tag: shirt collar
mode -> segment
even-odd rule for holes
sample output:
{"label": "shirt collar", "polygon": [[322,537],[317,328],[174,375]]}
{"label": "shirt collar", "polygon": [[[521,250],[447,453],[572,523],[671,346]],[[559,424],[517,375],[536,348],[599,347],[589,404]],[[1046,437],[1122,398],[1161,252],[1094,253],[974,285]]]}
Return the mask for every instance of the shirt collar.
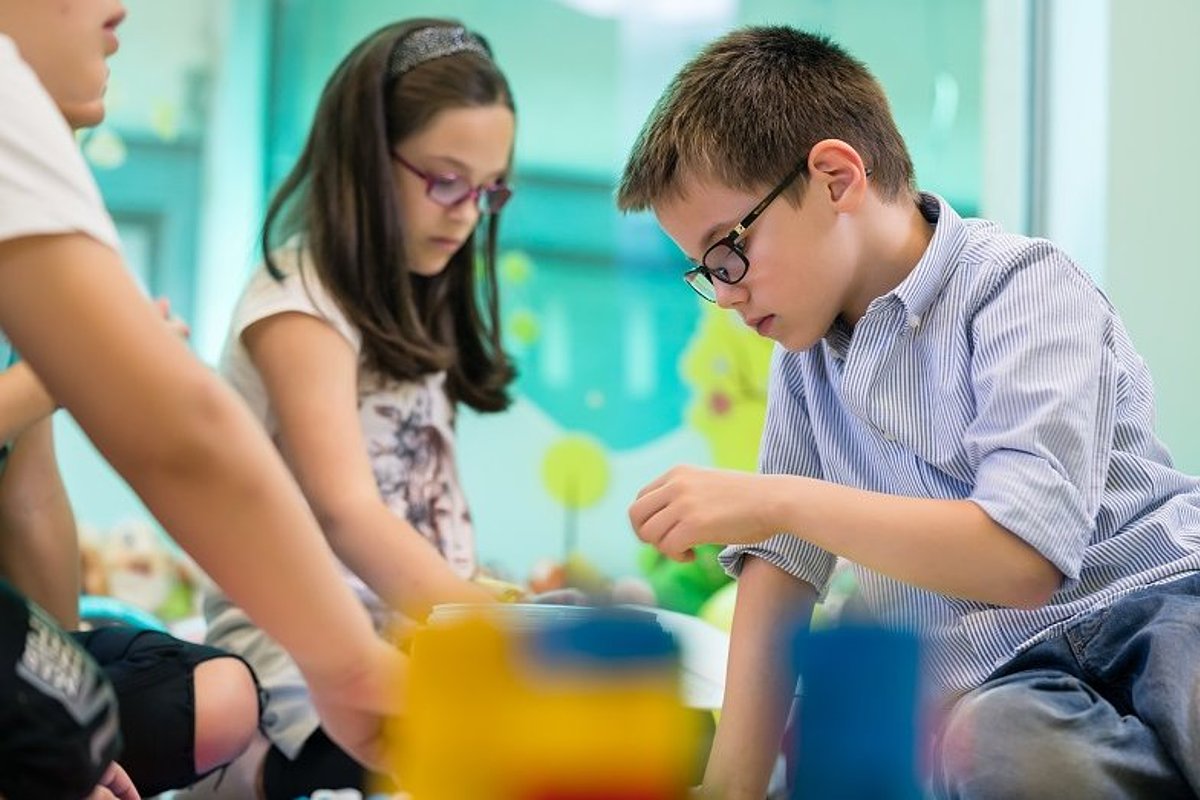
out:
{"label": "shirt collar", "polygon": [[968,238],[968,229],[963,220],[942,197],[930,193],[920,193],[918,207],[925,219],[935,226],[933,235],[924,253],[912,270],[890,294],[901,302],[909,314],[920,318],[929,310],[949,279]]}
{"label": "shirt collar", "polygon": [[[918,208],[926,220],[935,226],[933,235],[923,255],[904,280],[884,297],[893,297],[900,302],[910,316],[919,320],[933,304],[950,276],[968,238],[968,229],[963,220],[945,200],[936,194],[921,192],[917,201]],[[844,359],[849,349],[853,330],[839,316],[824,337],[826,344],[836,356]]]}

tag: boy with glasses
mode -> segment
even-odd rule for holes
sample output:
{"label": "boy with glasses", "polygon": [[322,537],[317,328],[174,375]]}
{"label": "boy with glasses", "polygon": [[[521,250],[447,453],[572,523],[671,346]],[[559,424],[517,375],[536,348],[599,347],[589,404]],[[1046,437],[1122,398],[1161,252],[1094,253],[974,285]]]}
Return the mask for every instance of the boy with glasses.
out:
{"label": "boy with glasses", "polygon": [[1151,381],[1117,314],[1086,274],[1050,243],[1006,233],[992,223],[961,218],[941,197],[916,191],[911,161],[881,88],[864,66],[826,38],[776,26],[735,31],[710,45],[678,74],[639,136],[624,172],[617,202],[623,210],[651,208],[663,228],[694,263],[684,277],[703,297],[738,312],[747,324],[776,343],[758,475],[678,466],[645,487],[629,510],[637,536],[682,561],[698,543],[727,543],[722,563],[740,579],[725,703],[704,783],[713,797],[762,799],[797,679],[786,663],[787,635],[796,621],[806,623],[839,555],[855,563],[865,601],[884,626],[917,630],[927,644],[927,682],[947,708],[935,749],[934,788],[941,797],[1193,797],[1200,786],[1200,481],[1176,471],[1153,431]]}

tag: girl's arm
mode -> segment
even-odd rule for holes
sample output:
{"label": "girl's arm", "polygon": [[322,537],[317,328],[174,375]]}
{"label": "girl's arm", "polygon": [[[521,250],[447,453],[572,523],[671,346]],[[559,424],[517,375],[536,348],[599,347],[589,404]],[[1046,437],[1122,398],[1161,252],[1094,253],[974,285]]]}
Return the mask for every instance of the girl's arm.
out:
{"label": "girl's arm", "polygon": [[306,503],[258,423],[228,387],[192,356],[138,289],[115,251],[83,234],[24,237],[0,242],[0,325],[52,394],[70,411],[100,451],[136,491],[153,514],[224,590],[291,654],[306,675],[331,736],[368,763],[378,763],[383,712],[399,708],[395,687],[404,661],[375,635],[365,611],[346,587]]}
{"label": "girl's arm", "polygon": [[367,452],[357,408],[358,360],[353,348],[333,327],[318,318],[299,312],[286,312],[257,321],[242,332],[243,341],[263,381],[280,427],[281,449],[338,557],[384,600],[413,618],[424,618],[434,604],[448,602],[483,602],[493,599],[491,593],[457,576],[437,550],[406,521],[388,508],[379,492]]}

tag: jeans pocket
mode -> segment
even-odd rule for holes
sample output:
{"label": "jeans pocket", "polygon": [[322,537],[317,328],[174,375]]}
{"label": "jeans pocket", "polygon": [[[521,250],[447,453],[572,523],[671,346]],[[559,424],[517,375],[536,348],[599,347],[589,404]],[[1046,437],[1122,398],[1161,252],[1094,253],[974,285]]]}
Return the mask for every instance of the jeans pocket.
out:
{"label": "jeans pocket", "polygon": [[1108,616],[1111,607],[1107,606],[1103,608],[1084,613],[1081,617],[1067,626],[1064,631],[1063,635],[1077,661],[1086,668],[1086,654],[1089,645],[1100,630]]}

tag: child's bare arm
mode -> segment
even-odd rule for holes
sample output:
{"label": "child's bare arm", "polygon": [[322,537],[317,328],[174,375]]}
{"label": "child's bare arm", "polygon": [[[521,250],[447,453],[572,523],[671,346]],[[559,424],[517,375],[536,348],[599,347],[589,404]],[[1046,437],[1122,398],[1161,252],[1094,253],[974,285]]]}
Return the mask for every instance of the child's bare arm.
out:
{"label": "child's bare arm", "polygon": [[350,345],[332,326],[307,314],[292,312],[271,316],[252,324],[242,337],[264,383],[280,426],[282,450],[337,555],[378,594],[407,615],[421,620],[437,602],[484,602],[494,598],[490,592],[457,576],[439,552],[409,524],[385,504],[372,470],[357,410],[358,360]]}
{"label": "child's bare arm", "polygon": [[74,516],[58,470],[54,447],[52,421],[44,417],[28,428],[12,442],[12,450],[0,476],[0,568],[9,582],[47,611],[66,629],[78,627],[78,599],[80,580],[79,550]]}
{"label": "child's bare arm", "polygon": [[686,559],[691,547],[701,543],[747,544],[762,541],[782,531],[900,581],[943,594],[1014,607],[1033,607],[1043,604],[1060,586],[1063,574],[1033,547],[994,521],[973,501],[906,497],[873,492],[794,475],[764,475],[678,466],[645,488],[629,512],[638,536],[673,558]]}
{"label": "child's bare arm", "polygon": [[0,373],[0,441],[6,441],[18,435],[35,422],[51,414],[55,408],[54,401],[28,365],[24,362],[19,362]]}
{"label": "child's bare arm", "polygon": [[[26,361],[19,361],[0,373],[0,442],[12,439],[39,420],[52,414],[58,405]],[[186,339],[190,332],[185,322],[171,315],[169,303],[165,298],[158,298],[154,304],[171,331],[181,338]]]}
{"label": "child's bare arm", "polygon": [[797,534],[819,547],[894,578],[942,594],[1011,607],[1036,607],[1044,604],[1062,583],[1063,573],[1032,546],[991,519],[980,506],[969,500],[915,498],[871,492],[807,478],[783,479],[774,483],[787,517],[794,523]]}
{"label": "child's bare arm", "polygon": [[748,557],[739,578],[722,712],[706,771],[702,796],[730,800],[760,800],[765,796],[771,772],[780,752],[782,736],[796,688],[797,676],[793,666],[792,641],[798,626],[807,625],[817,595],[811,585],[797,580],[759,558]]}
{"label": "child's bare arm", "polygon": [[331,735],[369,758],[379,732],[380,713],[397,705],[383,671],[403,668],[376,636],[366,615],[343,581],[306,503],[257,422],[227,387],[189,353],[133,283],[115,251],[79,234],[14,239],[0,243],[0,319],[13,344],[160,521],[218,583],[293,655],[330,711]]}

